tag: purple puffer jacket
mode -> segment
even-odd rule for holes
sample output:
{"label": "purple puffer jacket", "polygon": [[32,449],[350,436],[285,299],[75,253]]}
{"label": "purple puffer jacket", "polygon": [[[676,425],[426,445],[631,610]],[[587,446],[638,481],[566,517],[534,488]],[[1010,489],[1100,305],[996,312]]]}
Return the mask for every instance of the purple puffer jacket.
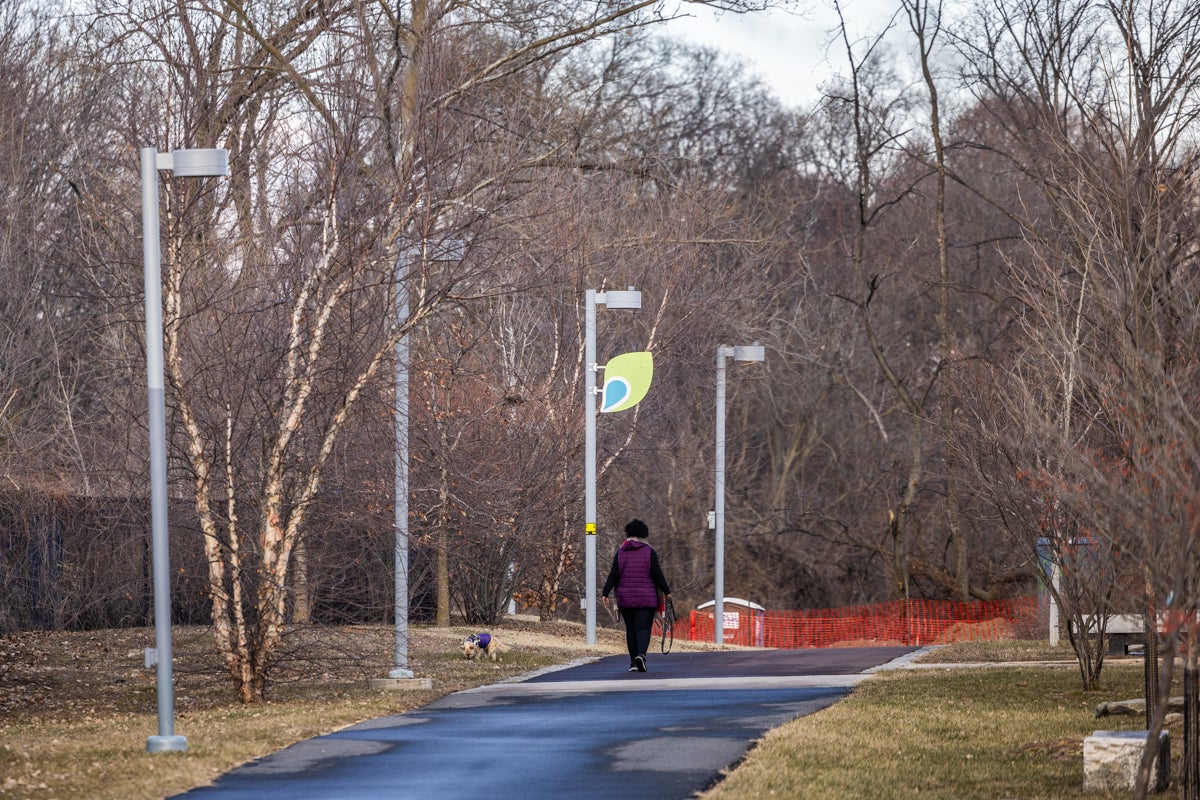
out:
{"label": "purple puffer jacket", "polygon": [[621,608],[656,608],[658,604],[657,589],[651,575],[651,558],[653,551],[650,545],[643,541],[630,538],[622,544],[617,553],[619,572],[619,582],[616,589],[617,604]]}

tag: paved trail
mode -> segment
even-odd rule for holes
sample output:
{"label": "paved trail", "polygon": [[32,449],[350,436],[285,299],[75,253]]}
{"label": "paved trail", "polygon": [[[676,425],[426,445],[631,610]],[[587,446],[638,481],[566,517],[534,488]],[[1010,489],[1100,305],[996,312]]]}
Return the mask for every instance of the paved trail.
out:
{"label": "paved trail", "polygon": [[884,647],[847,649],[686,652],[651,656],[649,673],[627,673],[627,656],[616,656],[507,683],[456,693],[407,714],[385,717],[303,742],[226,774],[214,784],[178,796],[187,800],[375,800],[381,797],[418,800],[475,800],[479,797],[570,800],[682,800],[716,782],[722,770],[738,761],[756,739],[772,727],[837,702],[871,669],[912,652],[914,648]]}

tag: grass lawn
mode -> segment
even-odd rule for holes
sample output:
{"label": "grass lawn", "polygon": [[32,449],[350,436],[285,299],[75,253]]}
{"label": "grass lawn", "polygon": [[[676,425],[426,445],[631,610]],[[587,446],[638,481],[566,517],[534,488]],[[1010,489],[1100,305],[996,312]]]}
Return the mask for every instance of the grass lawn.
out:
{"label": "grass lawn", "polygon": [[[1077,668],[1073,665],[916,669],[882,673],[863,683],[845,701],[771,731],[726,780],[703,795],[704,800],[744,800],[764,798],[944,798],[957,800],[1011,798],[1127,798],[1129,792],[1083,793],[1082,740],[1096,729],[1113,730],[1144,728],[1141,716],[1094,718],[1099,702],[1142,697],[1142,668],[1138,659],[1115,659],[1105,663],[1101,688],[1083,693]],[[1023,652],[1019,660],[1045,661],[1052,658],[1029,643],[997,647],[955,646],[929,656],[926,660],[973,662]],[[1171,726],[1174,753],[1182,749],[1182,727]],[[1063,658],[1071,652],[1060,648],[1054,657]]]}
{"label": "grass lawn", "polygon": [[229,769],[303,739],[333,731],[367,719],[408,711],[444,695],[583,657],[624,652],[624,633],[601,628],[595,648],[586,648],[582,625],[512,621],[494,631],[513,647],[500,664],[465,660],[458,647],[472,628],[414,628],[410,631],[409,666],[417,677],[433,678],[432,691],[371,690],[369,680],[386,677],[393,658],[393,631],[390,626],[332,627],[295,632],[284,641],[289,659],[279,668],[269,702],[249,706],[238,703],[223,676],[206,629],[174,630],[176,734],[187,737],[187,752],[146,754],[146,739],[157,732],[155,672],[144,668],[144,649],[155,642],[152,628],[58,633],[29,632],[0,637],[0,798],[115,800],[154,800],[206,784]]}
{"label": "grass lawn", "polygon": [[[412,629],[409,665],[418,677],[434,678],[430,691],[383,691],[370,689],[368,680],[386,676],[392,653],[391,627],[328,628],[299,632],[287,640],[290,655],[269,702],[246,707],[234,701],[203,629],[176,630],[176,732],[188,738],[187,753],[146,754],[146,738],[156,733],[154,672],[143,667],[143,648],[153,644],[152,629],[62,633],[25,633],[0,637],[0,798],[88,798],[92,800],[154,800],[206,783],[232,767],[304,739],[374,717],[411,710],[449,693],[583,657],[623,652],[623,633],[601,627],[596,648],[586,648],[581,625],[511,621],[495,631],[514,647],[501,665],[465,661],[456,648],[469,629]],[[1140,717],[1092,718],[1098,702],[1140,697],[1140,661],[1109,661],[1099,691],[1081,693],[1077,671],[1069,665],[912,670],[884,673],[867,680],[845,701],[771,732],[705,800],[776,797],[797,798],[1057,798],[1082,796],[1082,739],[1094,729],[1138,728]],[[1039,661],[1068,658],[1069,650],[1050,651],[1035,642],[952,646],[929,656],[937,661]],[[676,648],[710,649],[712,645],[676,641]],[[1171,730],[1175,752],[1181,750],[1181,730]]]}

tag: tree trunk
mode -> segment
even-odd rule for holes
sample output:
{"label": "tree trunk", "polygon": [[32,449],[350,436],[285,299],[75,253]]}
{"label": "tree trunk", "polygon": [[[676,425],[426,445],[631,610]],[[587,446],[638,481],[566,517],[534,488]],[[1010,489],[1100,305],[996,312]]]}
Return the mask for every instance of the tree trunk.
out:
{"label": "tree trunk", "polygon": [[[1166,712],[1169,705],[1169,688],[1172,682],[1174,658],[1166,660],[1160,682],[1160,693],[1156,698],[1156,710],[1148,725],[1146,742],[1139,765],[1132,795],[1133,800],[1146,800],[1151,779],[1151,769],[1158,750],[1157,742],[1164,725]],[[1173,649],[1177,640],[1173,634],[1169,639]]]}
{"label": "tree trunk", "polygon": [[[948,479],[949,491],[947,499],[947,525],[950,532],[951,547],[954,559],[954,575],[958,599],[964,602],[969,602],[972,596],[969,552],[966,540],[959,522],[961,512],[958,505],[958,501],[953,479]],[[949,472],[950,463],[947,459],[946,465]]]}
{"label": "tree trunk", "polygon": [[911,574],[909,564],[909,544],[907,532],[907,519],[916,501],[922,478],[923,465],[922,461],[923,423],[919,415],[920,409],[915,410],[911,450],[912,458],[903,496],[895,512],[890,514],[890,531],[893,541],[894,564],[898,586],[902,597],[907,600],[910,596]]}
{"label": "tree trunk", "polygon": [[564,530],[561,536],[555,559],[547,561],[546,566],[543,572],[539,596],[539,617],[542,622],[548,622],[553,620],[556,613],[560,588],[563,576],[566,572],[572,550],[568,532]]}
{"label": "tree trunk", "polygon": [[446,529],[443,525],[437,532],[437,600],[436,623],[437,627],[450,627],[450,597],[448,551],[448,534]]}
{"label": "tree trunk", "polygon": [[1159,649],[1158,645],[1156,604],[1151,584],[1147,580],[1146,589],[1146,613],[1144,618],[1143,629],[1145,645],[1144,650],[1144,680],[1146,729],[1150,730],[1159,695]]}
{"label": "tree trunk", "polygon": [[1200,743],[1198,739],[1197,725],[1200,720],[1200,664],[1198,664],[1198,645],[1196,638],[1198,627],[1194,621],[1196,611],[1191,611],[1191,619],[1187,626],[1187,652],[1183,680],[1184,712],[1184,739],[1181,769],[1182,775],[1182,796],[1184,800],[1200,800]]}
{"label": "tree trunk", "polygon": [[1066,626],[1068,637],[1077,661],[1081,679],[1081,688],[1085,691],[1093,691],[1100,677],[1104,661],[1107,618],[1105,614],[1088,614],[1081,610],[1078,603],[1063,604],[1061,595],[1055,593],[1055,600],[1066,613]]}
{"label": "tree trunk", "polygon": [[450,523],[449,498],[449,477],[447,469],[443,466],[441,473],[441,487],[439,491],[440,511],[438,517],[438,524],[435,536],[436,564],[436,610],[435,623],[437,627],[450,627],[450,597],[448,551],[448,530]]}
{"label": "tree trunk", "polygon": [[293,561],[291,569],[292,578],[293,600],[292,620],[295,624],[306,625],[311,622],[311,599],[308,576],[308,570],[307,547],[302,537],[296,544],[293,553]]}
{"label": "tree trunk", "polygon": [[[921,68],[929,99],[930,121],[929,129],[934,147],[936,190],[934,219],[938,254],[938,301],[936,320],[939,336],[940,359],[947,360],[957,358],[956,338],[950,324],[950,276],[946,210],[946,190],[947,174],[944,145],[940,123],[940,104],[937,86],[930,63],[930,55],[940,30],[941,2],[937,0],[916,0],[905,0],[904,5],[919,48]],[[958,598],[965,602],[970,600],[970,577],[968,547],[958,522],[959,513],[951,460],[946,457],[943,461],[947,483],[947,522],[950,536]],[[951,401],[942,406],[946,421],[953,419],[956,409]]]}

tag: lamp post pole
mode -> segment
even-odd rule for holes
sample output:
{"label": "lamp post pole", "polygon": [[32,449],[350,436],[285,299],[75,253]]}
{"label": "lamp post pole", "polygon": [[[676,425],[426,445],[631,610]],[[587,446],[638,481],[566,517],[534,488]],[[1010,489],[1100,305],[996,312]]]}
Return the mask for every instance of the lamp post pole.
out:
{"label": "lamp post pole", "polygon": [[641,306],[641,293],[630,287],[626,290],[599,292],[590,289],[585,291],[585,572],[585,617],[586,645],[593,646],[596,642],[596,592],[597,574],[596,531],[596,407],[598,363],[596,353],[596,305],[601,304],[611,309],[638,310]]}
{"label": "lamp post pole", "polygon": [[[394,350],[394,375],[395,379],[394,424],[395,445],[394,474],[394,650],[393,668],[387,674],[390,679],[407,681],[415,677],[408,660],[409,638],[409,560],[410,438],[409,434],[410,400],[409,389],[410,334],[406,331],[397,341]],[[408,323],[410,312],[410,293],[407,274],[419,259],[424,266],[434,262],[462,261],[466,245],[459,239],[444,239],[432,249],[429,241],[407,243],[397,256],[394,274],[396,283],[395,324],[400,327]]]}
{"label": "lamp post pole", "polygon": [[[395,409],[394,422],[396,451],[394,470],[394,516],[395,538],[394,568],[395,572],[394,601],[394,665],[388,674],[391,679],[409,679],[415,676],[408,664],[409,618],[408,553],[409,526],[409,335],[406,331],[395,344]],[[397,266],[396,325],[405,325],[409,316],[409,292],[406,278],[401,277],[401,269],[408,268],[399,261],[413,254],[412,248],[405,248],[398,257]]]}
{"label": "lamp post pole", "polygon": [[715,530],[714,563],[714,643],[723,644],[724,552],[724,502],[725,480],[725,452],[726,352],[733,349],[720,345],[717,350],[716,391],[715,474],[714,525]]}
{"label": "lamp post pole", "polygon": [[714,524],[715,533],[714,556],[714,643],[719,645],[724,643],[723,629],[724,567],[725,423],[726,387],[726,359],[732,357],[737,361],[754,362],[764,360],[764,348],[756,343],[751,346],[730,347],[722,345],[717,347],[716,370],[716,408]]}
{"label": "lamp post pole", "polygon": [[585,618],[586,646],[594,646],[596,641],[596,420],[596,381],[598,369],[596,351],[596,314],[597,292],[589,288],[585,293]]}
{"label": "lamp post pole", "polygon": [[165,414],[158,174],[161,169],[181,178],[228,175],[227,151],[223,149],[192,149],[160,154],[152,146],[140,149],[144,289],[149,427],[152,569],[154,600],[157,709],[157,735],[147,738],[147,752],[187,751],[186,738],[175,734],[171,637],[171,611],[167,493],[167,458]]}

